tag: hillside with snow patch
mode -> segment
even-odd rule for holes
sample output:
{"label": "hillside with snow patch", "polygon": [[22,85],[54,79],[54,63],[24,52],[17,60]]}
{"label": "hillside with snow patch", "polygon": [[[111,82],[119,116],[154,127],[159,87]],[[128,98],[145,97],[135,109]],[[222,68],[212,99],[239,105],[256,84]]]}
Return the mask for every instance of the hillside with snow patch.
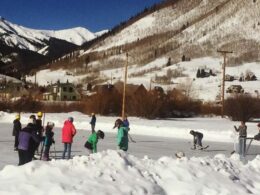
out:
{"label": "hillside with snow patch", "polygon": [[[186,94],[194,99],[199,99],[205,101],[219,101],[220,99],[222,76],[222,64],[223,60],[219,58],[211,58],[208,57],[204,58],[200,58],[185,62],[176,63],[169,66],[164,66],[167,62],[168,58],[161,58],[143,66],[132,65],[128,69],[128,75],[127,82],[138,85],[143,84],[148,90],[150,87],[161,86],[165,91],[170,90],[175,88],[184,90]],[[233,76],[238,77],[242,74],[244,74],[248,71],[253,71],[258,80],[254,81],[245,81],[241,82],[237,80],[225,82],[225,89],[226,97],[233,95],[226,92],[227,88],[232,85],[241,85],[243,88],[245,93],[248,93],[254,96],[260,95],[255,92],[260,92],[260,63],[245,63],[245,64],[238,66],[226,68],[226,73]],[[41,85],[47,85],[51,83],[56,83],[57,81],[66,82],[67,80],[76,84],[83,83],[83,79],[89,75],[87,74],[82,74],[78,75],[70,71],[61,69],[53,71],[46,69],[37,72],[37,83]],[[124,67],[119,67],[119,68],[104,70],[100,71],[100,77],[105,78],[113,78],[112,83],[124,80]],[[169,70],[173,72],[181,72],[183,76],[172,78],[168,84],[156,83],[155,79],[156,77],[165,76]],[[202,68],[209,72],[210,68],[217,76],[211,76],[204,78],[197,78],[196,76],[197,70]],[[28,81],[33,82],[35,78],[34,76],[29,76],[25,79]],[[146,72],[138,76],[131,76],[140,72]],[[111,80],[107,81],[111,83]]]}
{"label": "hillside with snow patch", "polygon": [[154,12],[130,25],[113,36],[111,36],[102,41],[88,51],[105,50],[116,46],[120,46],[140,40],[153,35],[168,32],[172,32],[172,39],[167,40],[170,42],[174,40],[181,44],[183,49],[188,45],[202,45],[209,44],[217,48],[224,46],[226,44],[241,40],[251,40],[259,43],[260,39],[259,33],[260,25],[259,17],[260,17],[260,1],[228,0],[194,0],[190,1],[186,0],[180,0],[178,1],[173,1],[172,5]]}

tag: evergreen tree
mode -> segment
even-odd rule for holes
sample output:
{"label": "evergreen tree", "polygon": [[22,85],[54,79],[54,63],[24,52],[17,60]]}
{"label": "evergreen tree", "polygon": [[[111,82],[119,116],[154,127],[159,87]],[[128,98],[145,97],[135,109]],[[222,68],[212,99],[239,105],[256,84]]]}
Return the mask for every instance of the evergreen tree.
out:
{"label": "evergreen tree", "polygon": [[185,55],[182,56],[182,61],[185,61],[186,59]]}
{"label": "evergreen tree", "polygon": [[197,71],[196,77],[199,78],[201,77],[201,72],[199,68]]}
{"label": "evergreen tree", "polygon": [[201,69],[200,76],[202,78],[204,78],[206,75],[205,70],[203,69]]}

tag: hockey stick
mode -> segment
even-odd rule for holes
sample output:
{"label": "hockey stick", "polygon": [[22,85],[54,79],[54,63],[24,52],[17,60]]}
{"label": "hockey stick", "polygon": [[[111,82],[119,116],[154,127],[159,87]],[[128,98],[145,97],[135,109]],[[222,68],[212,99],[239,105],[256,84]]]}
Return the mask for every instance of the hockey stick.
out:
{"label": "hockey stick", "polygon": [[246,151],[245,156],[247,154],[252,142],[254,138],[246,138],[251,140],[250,141],[248,147],[247,146]]}
{"label": "hockey stick", "polygon": [[42,156],[44,148],[44,144],[42,143],[40,154],[40,160],[42,160]]}
{"label": "hockey stick", "polygon": [[54,147],[54,158],[56,161],[56,152],[55,143],[53,143]]}
{"label": "hockey stick", "polygon": [[128,133],[128,138],[129,138],[131,142],[136,143],[136,142],[131,136],[129,132]]}

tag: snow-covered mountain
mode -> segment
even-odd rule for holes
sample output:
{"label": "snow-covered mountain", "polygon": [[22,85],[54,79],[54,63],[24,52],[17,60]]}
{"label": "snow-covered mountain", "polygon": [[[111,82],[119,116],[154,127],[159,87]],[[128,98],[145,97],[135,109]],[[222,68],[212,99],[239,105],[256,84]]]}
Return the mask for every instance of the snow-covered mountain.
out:
{"label": "snow-covered mountain", "polygon": [[84,43],[102,35],[107,31],[102,31],[95,33],[93,33],[86,29],[81,27],[63,30],[54,31],[48,30],[37,30],[28,28],[18,25],[11,23],[0,16],[0,69],[1,73],[9,74],[10,75],[19,77],[19,75],[15,75],[16,73],[26,71],[30,71],[31,68],[36,68],[40,65],[44,65],[45,64],[77,49]]}
{"label": "snow-covered mountain", "polygon": [[95,34],[84,28],[80,27],[70,29],[53,31],[47,30],[37,30],[28,28],[18,25],[12,23],[2,18],[0,20],[0,40],[9,46],[14,47],[18,47],[22,49],[26,49],[38,52],[42,49],[48,45],[49,38],[54,38],[67,41],[76,45],[81,45],[85,42],[93,39],[99,35],[99,33]]}

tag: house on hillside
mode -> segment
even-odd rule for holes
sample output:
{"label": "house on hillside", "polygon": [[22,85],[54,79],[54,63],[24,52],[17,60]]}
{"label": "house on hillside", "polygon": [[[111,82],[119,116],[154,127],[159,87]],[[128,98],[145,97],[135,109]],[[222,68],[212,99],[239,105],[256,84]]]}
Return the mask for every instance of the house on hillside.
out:
{"label": "house on hillside", "polygon": [[235,79],[235,77],[231,75],[227,74],[225,76],[225,81],[234,81]]}
{"label": "house on hillside", "polygon": [[28,91],[25,87],[22,82],[7,82],[4,80],[0,80],[0,101],[2,101],[14,99],[18,99],[22,97],[27,97],[29,96],[29,92]]}
{"label": "house on hillside", "polygon": [[155,86],[152,91],[155,93],[157,93],[159,95],[163,94],[164,92],[163,88],[160,86]]}
{"label": "house on hillside", "polygon": [[57,83],[49,86],[48,88],[48,92],[44,93],[43,96],[43,100],[48,101],[78,101],[81,99],[81,95],[80,94],[72,83],[69,83],[68,81],[65,83],[61,83],[58,81]]}
{"label": "house on hillside", "polygon": [[[127,84],[126,87],[126,96],[139,95],[145,95],[147,94],[147,90],[146,89],[143,85],[144,84],[139,85],[131,84]],[[114,86],[117,90],[119,92],[122,94],[123,94],[124,87],[124,83],[122,82],[118,82],[114,84]]]}
{"label": "house on hillside", "polygon": [[93,91],[97,93],[100,94],[111,92],[115,90],[114,85],[108,84],[103,84],[101,85],[96,85],[92,88],[92,92]]}

